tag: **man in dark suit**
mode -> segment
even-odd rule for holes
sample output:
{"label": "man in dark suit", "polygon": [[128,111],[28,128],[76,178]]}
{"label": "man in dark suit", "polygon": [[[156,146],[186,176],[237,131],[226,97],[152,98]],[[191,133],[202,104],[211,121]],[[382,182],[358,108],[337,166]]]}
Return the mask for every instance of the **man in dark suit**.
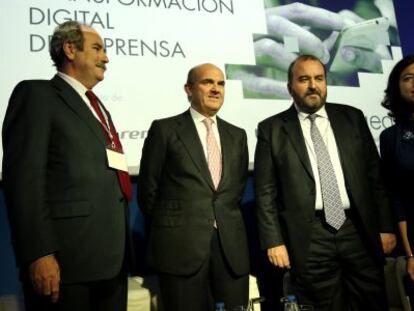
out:
{"label": "man in dark suit", "polygon": [[255,188],[257,200],[257,215],[262,247],[267,249],[269,259],[276,267],[291,268],[290,272],[300,303],[314,305],[316,310],[387,310],[383,271],[383,251],[390,252],[395,244],[391,214],[381,179],[378,153],[368,127],[361,111],[349,106],[326,103],[327,89],[325,67],[316,57],[304,55],[297,58],[289,67],[288,87],[295,103],[287,110],[265,120],[259,124],[255,161]]}
{"label": "man in dark suit", "polygon": [[247,140],[245,131],[230,124],[216,116],[223,103],[224,97],[224,76],[221,70],[212,64],[202,64],[190,70],[185,88],[191,107],[182,114],[153,122],[145,142],[140,166],[139,183],[139,204],[147,218],[149,228],[148,263],[159,272],[162,303],[168,311],[185,311],[212,310],[211,301],[224,302],[228,310],[236,306],[247,305],[248,295],[248,274],[249,270],[248,249],[244,224],[240,210],[240,204],[247,176],[248,163]]}
{"label": "man in dark suit", "polygon": [[20,267],[27,310],[126,310],[127,283],[125,267],[127,232],[127,201],[131,196],[130,183],[122,157],[122,148],[108,112],[90,91],[102,79],[108,62],[103,41],[96,31],[85,25],[71,21],[64,23],[56,28],[50,43],[50,53],[58,72],[51,80],[33,80],[20,82],[12,93],[3,125],[3,174],[4,190],[17,262]]}

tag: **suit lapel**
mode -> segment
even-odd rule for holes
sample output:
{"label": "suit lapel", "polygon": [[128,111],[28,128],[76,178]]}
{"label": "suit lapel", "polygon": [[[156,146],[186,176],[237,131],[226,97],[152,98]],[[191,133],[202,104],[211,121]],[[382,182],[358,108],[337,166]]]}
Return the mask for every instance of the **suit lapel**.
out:
{"label": "suit lapel", "polygon": [[349,128],[349,120],[347,120],[346,114],[337,112],[331,104],[327,103],[325,106],[329,119],[330,123],[335,139],[343,172],[347,180],[346,173],[351,171],[352,164],[350,161],[350,157],[346,157],[347,154],[352,154],[353,138],[351,134],[355,132],[351,129],[347,129]]}
{"label": "suit lapel", "polygon": [[58,94],[64,103],[70,107],[85,123],[92,132],[101,143],[105,146],[106,144],[105,137],[102,130],[101,126],[92,113],[87,107],[83,100],[75,90],[62,79],[56,75],[51,81],[53,86],[57,89]]}
{"label": "suit lapel", "polygon": [[226,180],[226,179],[229,175],[228,169],[230,161],[231,161],[230,156],[231,153],[229,149],[230,146],[234,145],[234,139],[232,139],[232,136],[227,129],[226,125],[221,119],[217,117],[217,122],[218,130],[220,137],[221,150],[222,158],[222,172],[220,181],[218,187],[218,189],[222,187]]}
{"label": "suit lapel", "polygon": [[212,180],[208,166],[203,149],[196,127],[189,111],[189,110],[182,114],[179,120],[179,126],[177,129],[177,133],[184,145],[190,157],[202,176],[206,181],[211,188],[214,189],[214,185]]}
{"label": "suit lapel", "polygon": [[293,104],[286,112],[284,116],[284,123],[283,127],[287,136],[289,137],[291,143],[296,151],[297,154],[305,169],[312,178],[314,178],[307,150],[299,119],[298,120],[297,112]]}

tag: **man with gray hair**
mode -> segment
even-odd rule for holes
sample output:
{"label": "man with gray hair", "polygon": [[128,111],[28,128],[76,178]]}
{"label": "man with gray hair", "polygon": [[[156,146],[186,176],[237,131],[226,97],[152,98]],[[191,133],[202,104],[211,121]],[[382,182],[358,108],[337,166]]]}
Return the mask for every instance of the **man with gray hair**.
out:
{"label": "man with gray hair", "polygon": [[98,83],[103,80],[108,60],[103,40],[95,30],[88,26],[69,20],[56,28],[50,43],[50,54],[58,72],[51,80],[33,80],[20,82],[15,88],[11,96],[3,125],[3,174],[4,190],[16,259],[20,268],[25,298],[26,310],[126,310],[127,287],[126,264],[128,249],[127,213],[128,201],[131,197],[131,186],[125,160],[123,165],[113,159],[123,155],[122,147],[109,113],[91,90]]}

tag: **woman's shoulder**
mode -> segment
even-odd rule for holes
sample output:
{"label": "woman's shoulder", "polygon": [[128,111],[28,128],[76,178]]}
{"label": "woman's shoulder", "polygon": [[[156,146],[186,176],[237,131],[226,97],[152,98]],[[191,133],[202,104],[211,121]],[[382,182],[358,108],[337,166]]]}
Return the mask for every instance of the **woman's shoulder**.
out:
{"label": "woman's shoulder", "polygon": [[380,137],[381,140],[388,139],[393,139],[395,136],[395,134],[399,126],[398,124],[395,124],[385,129],[381,132]]}

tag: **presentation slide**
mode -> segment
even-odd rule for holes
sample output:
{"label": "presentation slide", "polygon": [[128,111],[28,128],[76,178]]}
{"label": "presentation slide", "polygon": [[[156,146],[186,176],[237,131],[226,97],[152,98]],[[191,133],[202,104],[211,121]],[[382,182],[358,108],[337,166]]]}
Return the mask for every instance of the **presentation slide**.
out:
{"label": "presentation slide", "polygon": [[188,70],[195,65],[208,62],[216,64],[224,71],[227,79],[224,105],[217,115],[247,131],[250,163],[252,169],[258,122],[289,107],[292,103],[286,86],[288,65],[298,54],[314,54],[326,64],[328,79],[328,101],[352,105],[363,111],[376,142],[381,131],[393,123],[381,105],[388,75],[392,67],[402,56],[394,8],[392,0],[316,1],[240,0],[26,0],[19,1],[5,0],[0,3],[0,39],[3,44],[0,50],[0,118],[3,119],[12,90],[19,81],[29,79],[51,79],[56,72],[48,52],[50,36],[57,25],[68,20],[76,20],[93,26],[104,39],[109,59],[105,79],[93,89],[110,112],[122,140],[131,174],[138,174],[141,151],[148,129],[152,121],[181,113],[190,107],[183,89]]}

